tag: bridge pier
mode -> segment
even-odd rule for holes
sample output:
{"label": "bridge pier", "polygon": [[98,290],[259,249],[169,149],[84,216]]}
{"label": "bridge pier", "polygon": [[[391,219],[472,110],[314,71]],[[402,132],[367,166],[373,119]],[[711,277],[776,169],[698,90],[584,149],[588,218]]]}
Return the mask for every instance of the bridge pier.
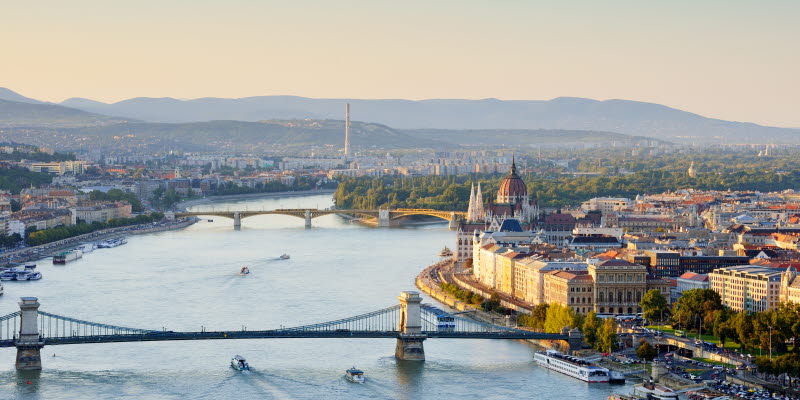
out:
{"label": "bridge pier", "polygon": [[584,339],[584,335],[576,328],[569,330],[568,328],[564,328],[562,332],[567,335],[567,340],[568,350],[569,354],[582,349]]}
{"label": "bridge pier", "polygon": [[379,209],[378,212],[378,227],[390,227],[391,224],[390,211],[389,209]]}
{"label": "bridge pier", "polygon": [[40,305],[36,297],[22,297],[19,303],[21,313],[20,318],[20,327],[19,336],[14,344],[17,349],[16,364],[16,370],[42,370],[42,364],[40,352],[44,345],[44,341],[39,337],[38,322],[38,309]]}
{"label": "bridge pier", "polygon": [[399,327],[400,337],[397,339],[395,353],[396,358],[400,360],[415,361],[425,361],[425,356],[423,343],[426,337],[422,332],[421,299],[419,292],[413,291],[403,291],[398,298],[401,304],[399,320]]}
{"label": "bridge pier", "polygon": [[240,212],[237,211],[233,213],[234,230],[240,230],[241,228],[241,216]]}
{"label": "bridge pier", "polygon": [[459,221],[455,213],[453,212],[451,215],[449,222],[449,230],[454,230],[458,228],[459,222]]}
{"label": "bridge pier", "polygon": [[305,210],[304,214],[305,220],[305,228],[308,229],[312,227],[312,214],[311,210]]}

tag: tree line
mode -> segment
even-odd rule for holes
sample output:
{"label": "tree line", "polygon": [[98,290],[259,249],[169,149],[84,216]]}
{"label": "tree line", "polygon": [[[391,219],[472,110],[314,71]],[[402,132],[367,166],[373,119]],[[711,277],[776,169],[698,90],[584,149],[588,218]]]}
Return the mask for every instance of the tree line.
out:
{"label": "tree line", "polygon": [[81,222],[74,225],[66,226],[62,226],[40,230],[31,230],[26,233],[26,243],[31,246],[35,246],[49,243],[81,235],[105,229],[126,226],[150,223],[162,220],[165,216],[161,213],[152,213],[147,215],[143,214],[130,218],[114,218],[104,222],[95,221],[91,223]]}
{"label": "tree line", "polygon": [[[594,197],[632,197],[645,193],[659,193],[684,188],[703,190],[739,190],[768,192],[800,187],[800,169],[796,168],[788,171],[766,171],[753,169],[742,171],[715,173],[708,172],[700,173],[694,178],[688,176],[685,171],[669,171],[661,170],[641,171],[628,175],[604,176],[579,176],[559,175],[547,177],[537,176],[522,176],[528,187],[529,194],[537,199],[541,206],[558,207],[575,205]],[[340,177],[340,183],[334,196],[335,205],[340,208],[431,208],[444,211],[465,210],[468,205],[471,186],[481,183],[484,201],[493,201],[496,192],[505,175],[501,174],[474,174],[454,176],[424,176]]]}

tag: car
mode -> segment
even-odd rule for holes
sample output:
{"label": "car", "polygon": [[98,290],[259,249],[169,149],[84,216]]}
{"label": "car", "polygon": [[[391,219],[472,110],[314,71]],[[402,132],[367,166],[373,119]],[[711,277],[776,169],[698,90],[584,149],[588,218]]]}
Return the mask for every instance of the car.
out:
{"label": "car", "polygon": [[714,368],[712,369],[719,371],[723,370],[725,368],[721,365],[716,365],[712,367]]}

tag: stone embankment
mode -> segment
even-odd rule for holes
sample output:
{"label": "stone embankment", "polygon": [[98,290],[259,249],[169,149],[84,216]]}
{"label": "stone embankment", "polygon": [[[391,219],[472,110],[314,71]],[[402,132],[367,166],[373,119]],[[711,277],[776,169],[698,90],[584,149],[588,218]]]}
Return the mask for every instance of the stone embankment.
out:
{"label": "stone embankment", "polygon": [[0,265],[4,265],[35,260],[51,256],[84,243],[100,241],[111,238],[129,235],[134,235],[159,232],[186,228],[199,220],[193,217],[184,219],[171,223],[160,223],[154,226],[152,223],[112,228],[93,232],[33,247],[29,247],[5,253],[0,256]]}

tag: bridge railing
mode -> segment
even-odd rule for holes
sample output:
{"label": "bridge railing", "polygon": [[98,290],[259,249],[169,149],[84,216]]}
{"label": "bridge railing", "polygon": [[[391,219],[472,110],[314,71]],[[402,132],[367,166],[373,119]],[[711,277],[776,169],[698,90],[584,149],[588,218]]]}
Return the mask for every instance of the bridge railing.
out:
{"label": "bridge railing", "polygon": [[423,323],[422,332],[445,332],[468,333],[528,333],[530,332],[514,328],[482,322],[452,314],[433,306],[427,305],[422,305],[422,319]]}
{"label": "bridge railing", "polygon": [[38,325],[41,338],[58,338],[82,336],[134,335],[161,332],[156,330],[142,329],[111,325],[82,320],[41,311],[38,312],[39,318]]}
{"label": "bridge railing", "polygon": [[16,338],[19,332],[20,322],[20,318],[21,312],[17,311],[4,316],[0,317],[0,341],[7,340],[12,340]]}
{"label": "bridge railing", "polygon": [[355,316],[327,322],[280,329],[283,331],[378,331],[384,332],[393,331],[397,331],[400,306],[396,305],[391,307]]}

